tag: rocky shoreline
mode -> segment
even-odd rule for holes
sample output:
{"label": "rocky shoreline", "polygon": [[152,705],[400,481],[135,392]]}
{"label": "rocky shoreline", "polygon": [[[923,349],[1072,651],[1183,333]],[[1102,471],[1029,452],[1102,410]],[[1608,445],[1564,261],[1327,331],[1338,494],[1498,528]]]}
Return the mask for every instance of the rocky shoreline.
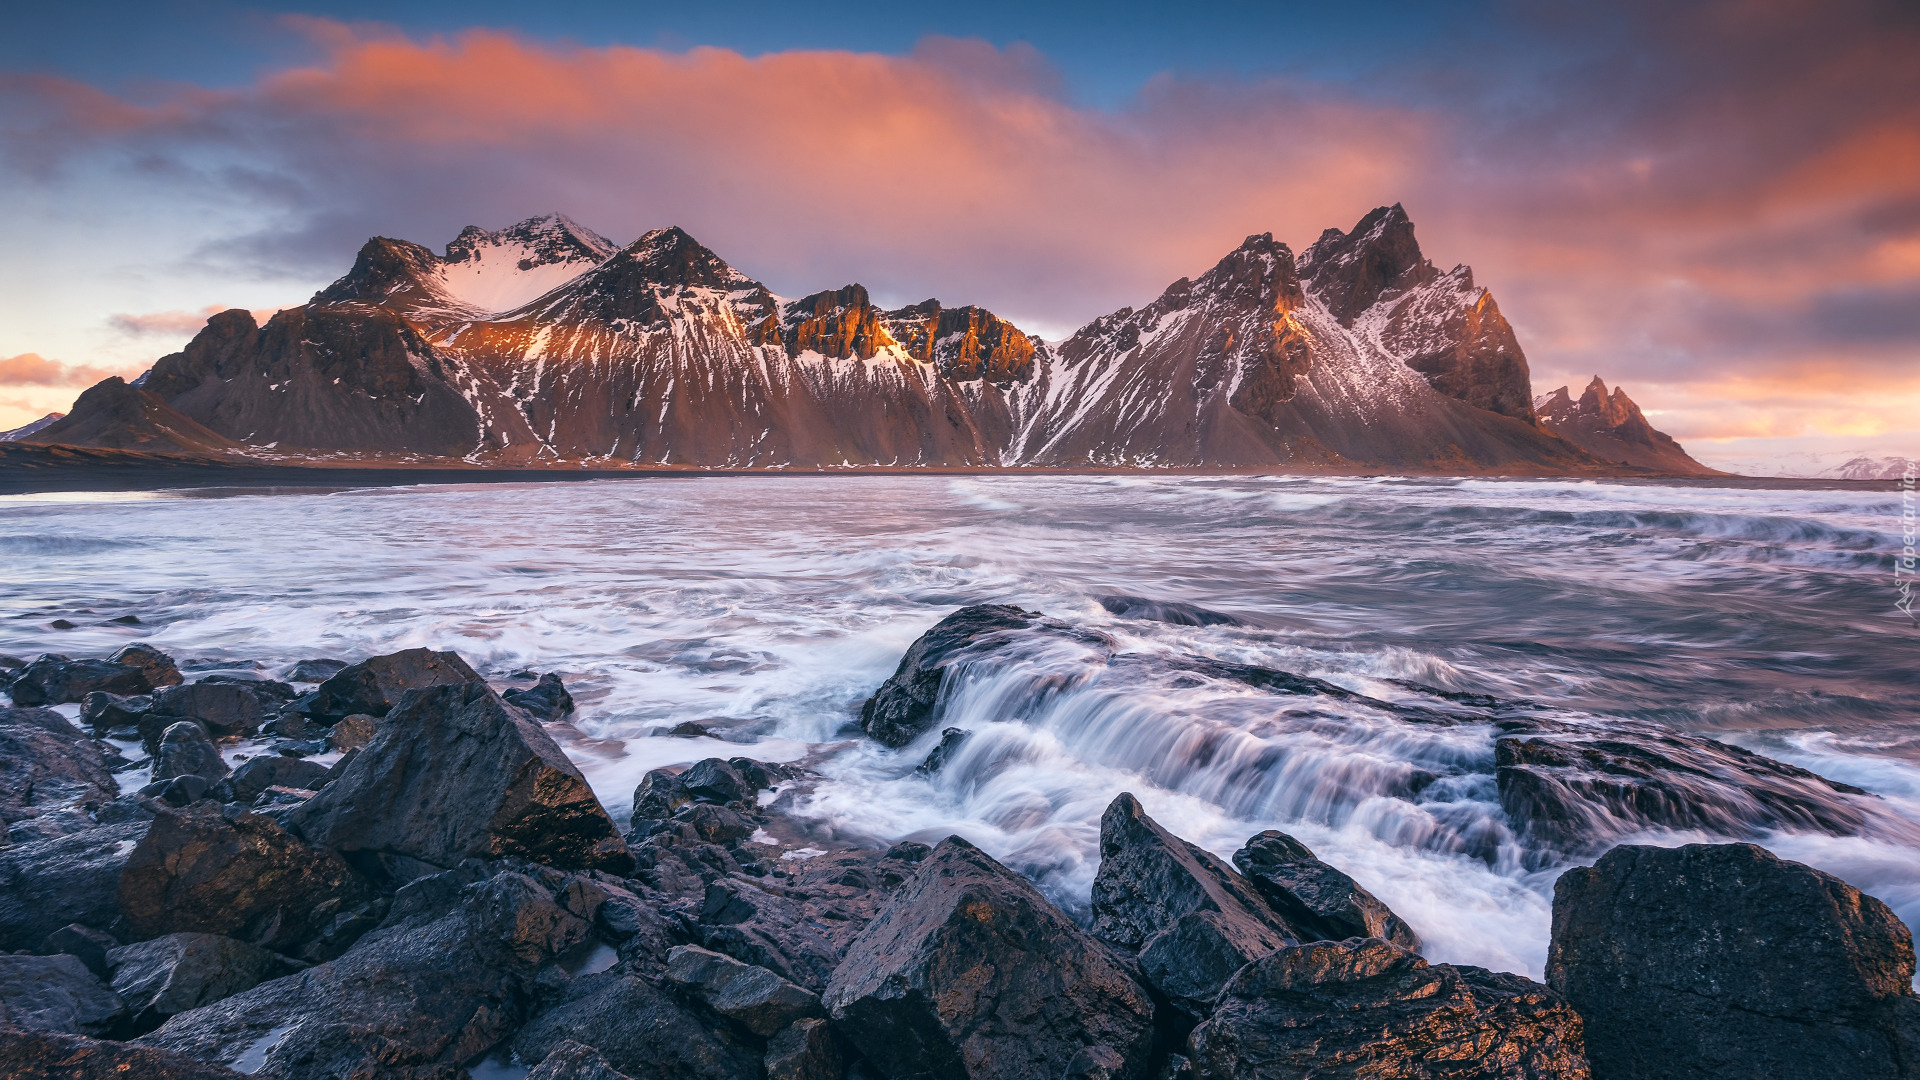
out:
{"label": "rocky shoreline", "polygon": [[[1287,1077],[1920,1077],[1920,1010],[1911,933],[1884,903],[1829,875],[1742,843],[1615,847],[1558,880],[1547,981],[1421,958],[1419,929],[1285,832],[1257,833],[1228,861],[1173,835],[1121,792],[1103,816],[1090,918],[1078,921],[965,838],[888,844],[829,838],[794,808],[814,778],[804,766],[718,757],[645,775],[628,822],[615,822],[545,728],[573,711],[565,686],[549,674],[498,693],[456,654],[416,649],[355,662],[303,660],[277,681],[185,675],[158,649],[134,644],[103,660],[44,656],[0,671],[13,703],[0,716],[0,1072],[20,1078],[534,1080],[1263,1080]],[[1639,801],[1714,817],[1658,783],[1658,768],[1747,770],[1740,788],[1784,818],[1844,833],[1832,803],[1789,798],[1813,780],[1693,736],[1623,748],[1531,724],[1501,743],[1502,801],[1511,782],[1516,819],[1557,799],[1607,797],[1573,769],[1614,770]],[[963,608],[924,635],[861,712],[867,737],[904,746],[939,724],[940,689],[954,665],[1046,620],[1012,607]],[[1225,673],[1276,693],[1342,693],[1308,678],[1250,669]],[[922,767],[935,770],[968,736],[955,727]],[[239,739],[263,751],[231,764]],[[1560,804],[1536,826],[1571,820]]]}

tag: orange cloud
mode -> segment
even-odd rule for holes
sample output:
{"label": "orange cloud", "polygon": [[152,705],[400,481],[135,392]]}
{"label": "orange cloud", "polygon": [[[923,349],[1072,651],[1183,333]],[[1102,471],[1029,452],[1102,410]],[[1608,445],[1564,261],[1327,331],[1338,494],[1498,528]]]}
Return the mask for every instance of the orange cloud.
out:
{"label": "orange cloud", "polygon": [[[156,337],[190,338],[201,330],[211,316],[229,309],[231,305],[213,304],[195,311],[172,310],[144,313],[117,313],[108,317],[108,325],[123,334],[134,337]],[[252,309],[256,322],[263,323],[280,308]]]}
{"label": "orange cloud", "polygon": [[0,357],[0,386],[70,387],[87,386],[114,375],[129,377],[137,375],[140,369],[134,369],[130,374],[127,370],[83,365],[70,365],[51,360],[34,353],[24,353],[9,357]]}

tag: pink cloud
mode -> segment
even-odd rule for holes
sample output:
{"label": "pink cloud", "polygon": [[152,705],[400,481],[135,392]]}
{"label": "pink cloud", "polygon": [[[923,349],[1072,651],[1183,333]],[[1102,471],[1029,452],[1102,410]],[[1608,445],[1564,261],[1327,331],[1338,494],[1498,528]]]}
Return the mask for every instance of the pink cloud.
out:
{"label": "pink cloud", "polygon": [[84,365],[71,365],[48,359],[34,353],[24,353],[9,357],[0,357],[0,386],[73,387],[83,387],[115,375],[131,378],[139,373],[139,369],[128,370]]}

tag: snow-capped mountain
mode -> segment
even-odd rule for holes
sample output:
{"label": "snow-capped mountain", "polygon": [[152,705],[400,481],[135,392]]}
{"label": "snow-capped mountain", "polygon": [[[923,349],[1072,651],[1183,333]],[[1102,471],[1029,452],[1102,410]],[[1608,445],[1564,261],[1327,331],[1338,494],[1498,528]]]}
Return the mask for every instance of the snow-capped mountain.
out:
{"label": "snow-capped mountain", "polygon": [[66,414],[54,412],[14,429],[0,432],[0,442],[22,440],[50,426],[62,418]]}
{"label": "snow-capped mountain", "polygon": [[1607,467],[1538,421],[1529,400],[1525,358],[1497,307],[1464,266],[1443,273],[1423,256],[1399,206],[1372,211],[1352,231],[1328,230],[1300,257],[1267,234],[1252,236],[1199,278],[1178,280],[1150,304],[1097,318],[1054,348],[983,308],[927,302],[881,311],[859,283],[785,299],[731,266],[679,228],[655,229],[623,248],[557,214],[491,232],[469,226],[440,254],[406,240],[370,239],[342,279],[260,327],[244,310],[218,314],[184,351],[161,359],[135,389],[219,437],[289,453],[317,451],[462,457],[482,463],[588,461],[718,467],[1130,465],[1189,467],[1278,466],[1568,473]]}
{"label": "snow-capped mountain", "polygon": [[1552,430],[1603,461],[1674,473],[1710,474],[1715,472],[1691,458],[1671,437],[1654,429],[1624,390],[1616,386],[1610,395],[1602,379],[1596,375],[1576,401],[1565,386],[1537,399],[1533,404],[1542,422]]}
{"label": "snow-capped mountain", "polygon": [[1911,457],[1882,448],[1856,448],[1851,449],[1786,451],[1762,454],[1742,453],[1719,453],[1708,456],[1708,460],[1723,470],[1741,475],[1819,479],[1865,480],[1898,480],[1904,476],[1913,462],[1920,461],[1920,453]]}

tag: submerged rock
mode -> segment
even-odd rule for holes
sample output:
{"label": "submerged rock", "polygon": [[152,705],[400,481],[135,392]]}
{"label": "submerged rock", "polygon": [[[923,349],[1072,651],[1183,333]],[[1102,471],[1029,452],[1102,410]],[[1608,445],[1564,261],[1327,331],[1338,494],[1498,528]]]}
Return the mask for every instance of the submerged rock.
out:
{"label": "submerged rock", "polygon": [[40,1031],[97,1035],[106,1033],[125,1008],[122,999],[106,986],[77,958],[71,955],[33,956],[0,956],[0,1029],[9,1026]]}
{"label": "submerged rock", "polygon": [[344,661],[333,659],[316,658],[299,660],[286,672],[285,677],[289,682],[306,683],[320,683],[332,677],[349,665]]}
{"label": "submerged rock", "polygon": [[1087,1053],[1113,1064],[1108,1075],[1121,1080],[1145,1075],[1153,1032],[1153,1005],[1149,995],[1114,955],[1041,897],[1031,884],[957,836],[943,841],[856,939],[823,995],[839,1031],[886,1075],[991,1080],[1057,1080]]}
{"label": "submerged rock", "polygon": [[1884,903],[1829,875],[1747,843],[1675,847],[1617,846],[1591,867],[1570,869],[1556,884],[1547,978],[1585,1017],[1588,1047],[1597,1074],[1610,1079],[1763,1076],[1870,1079],[1914,1076],[1920,1067],[1920,1001],[1913,993],[1915,958],[1910,931]]}
{"label": "submerged rock", "polygon": [[461,685],[485,681],[453,651],[438,652],[420,647],[375,657],[344,668],[321,683],[307,707],[309,714],[329,723],[356,713],[384,717],[398,704],[404,691],[434,686]]}
{"label": "submerged rock", "polygon": [[869,736],[889,747],[903,747],[931,727],[940,688],[949,667],[965,653],[994,648],[993,635],[1003,631],[1025,629],[1041,616],[1009,605],[973,605],[948,615],[914,642],[891,677],[875,693],[862,707],[861,726]]}
{"label": "submerged rock", "polygon": [[1121,793],[1108,807],[1101,820],[1101,865],[1092,887],[1093,935],[1138,957],[1145,978],[1193,1018],[1205,1017],[1222,986],[1245,965],[1299,939],[1301,935],[1265,904],[1255,886],[1216,856],[1167,832],[1149,817],[1133,794]]}
{"label": "submerged rock", "polygon": [[1342,940],[1352,937],[1378,937],[1410,949],[1419,949],[1420,941],[1413,929],[1378,899],[1343,872],[1319,860],[1304,844],[1285,833],[1269,830],[1250,838],[1232,860],[1276,912],[1298,931],[1303,940]]}
{"label": "submerged rock", "polygon": [[523,689],[517,688],[506,690],[502,696],[509,703],[526,710],[536,718],[544,722],[555,722],[576,711],[574,701],[557,674],[547,673],[539,677],[535,686]]}
{"label": "submerged rock", "polygon": [[576,767],[538,724],[507,705],[482,682],[465,682],[409,691],[340,776],[286,816],[289,828],[312,843],[342,851],[415,860],[430,867],[453,867],[466,858],[524,857],[565,869],[602,869],[617,873],[631,872],[633,861],[615,826]]}
{"label": "submerged rock", "polygon": [[1411,951],[1379,939],[1351,939],[1283,948],[1247,966],[1227,984],[1211,1017],[1192,1031],[1189,1050],[1196,1080],[1277,1080],[1281,1078],[1395,1078],[1399,1080],[1585,1080],[1590,1074],[1583,1051],[1581,1017],[1552,990],[1515,975],[1466,966],[1430,965]]}

